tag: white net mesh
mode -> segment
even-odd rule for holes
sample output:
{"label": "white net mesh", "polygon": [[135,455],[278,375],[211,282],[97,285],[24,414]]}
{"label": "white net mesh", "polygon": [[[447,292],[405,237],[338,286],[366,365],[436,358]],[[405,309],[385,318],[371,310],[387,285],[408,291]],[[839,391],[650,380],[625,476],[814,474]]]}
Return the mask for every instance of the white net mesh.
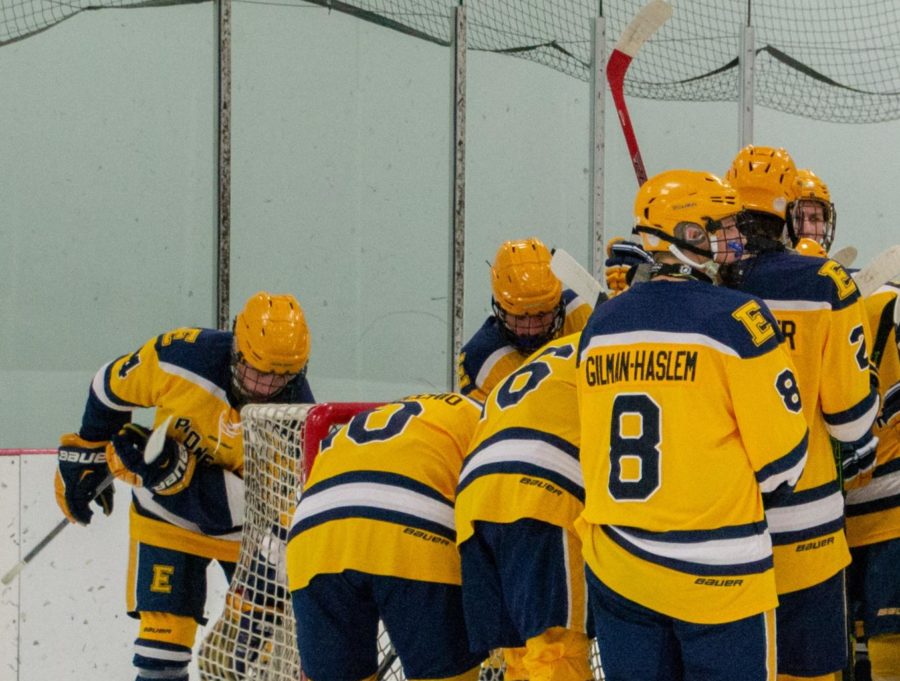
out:
{"label": "white net mesh", "polygon": [[[302,678],[295,636],[295,625],[285,571],[285,546],[290,522],[307,472],[318,451],[321,440],[334,428],[345,423],[355,414],[376,405],[372,403],[327,403],[318,405],[248,405],[241,412],[244,435],[245,459],[245,514],[239,558],[234,577],[227,591],[224,612],[203,641],[198,658],[199,677],[204,681],[234,681],[248,679],[259,681],[297,681]],[[403,681],[405,677],[383,629],[379,636],[378,680]],[[483,665],[480,681],[502,681],[505,675],[501,652],[496,651]],[[595,644],[592,650],[592,664],[595,679],[603,679]]]}

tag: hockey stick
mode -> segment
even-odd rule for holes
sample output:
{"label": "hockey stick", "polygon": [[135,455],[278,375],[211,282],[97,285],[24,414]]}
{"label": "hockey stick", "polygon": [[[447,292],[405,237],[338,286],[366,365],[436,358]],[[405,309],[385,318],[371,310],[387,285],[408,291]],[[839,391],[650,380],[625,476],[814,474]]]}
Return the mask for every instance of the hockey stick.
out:
{"label": "hockey stick", "polygon": [[878,255],[866,266],[852,275],[854,279],[862,297],[866,297],[870,295],[883,285],[900,276],[900,245],[895,245]]}
{"label": "hockey stick", "polygon": [[628,150],[638,182],[639,187],[647,181],[647,173],[638,146],[637,140],[624,98],[624,82],[626,73],[633,59],[645,41],[672,16],[672,6],[663,0],[652,0],[648,4],[644,5],[624,31],[607,62],[606,75],[615,107],[618,114]]}
{"label": "hockey stick", "polygon": [[837,251],[832,255],[829,255],[830,258],[836,261],[844,267],[849,267],[854,263],[858,253],[856,248],[852,246],[847,246]]}
{"label": "hockey stick", "polygon": [[607,294],[605,287],[596,279],[567,252],[562,249],[554,249],[550,262],[551,270],[554,274],[565,286],[573,291],[594,308],[601,294]]}
{"label": "hockey stick", "polygon": [[[65,517],[15,565],[0,578],[0,585],[9,585],[22,570],[61,532],[72,523]],[[166,430],[172,418],[170,415],[149,437],[145,447],[144,458],[146,463],[151,463],[161,454],[165,440]],[[88,503],[94,500],[114,482],[114,476],[109,473],[98,487]]]}
{"label": "hockey stick", "polygon": [[[4,574],[0,581],[4,586],[10,584],[21,571],[66,527],[72,523],[65,517],[34,547],[12,568]],[[96,492],[92,497],[89,503],[113,483],[114,477],[110,473],[101,483]]]}

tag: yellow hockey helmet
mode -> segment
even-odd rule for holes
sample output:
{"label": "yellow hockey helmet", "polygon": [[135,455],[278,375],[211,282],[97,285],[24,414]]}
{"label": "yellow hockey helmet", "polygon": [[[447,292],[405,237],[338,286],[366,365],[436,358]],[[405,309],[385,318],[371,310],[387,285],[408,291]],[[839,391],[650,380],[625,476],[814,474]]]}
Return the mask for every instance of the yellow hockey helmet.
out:
{"label": "yellow hockey helmet", "polygon": [[785,219],[788,202],[793,198],[794,184],[797,171],[793,160],[786,150],[781,148],[747,145],[735,157],[724,179],[740,192],[746,210],[772,214]]}
{"label": "yellow hockey helmet", "polygon": [[711,173],[700,171],[679,169],[666,171],[648,179],[638,191],[634,205],[634,232],[641,237],[643,249],[650,253],[670,252],[672,246],[712,258],[711,250],[699,247],[685,238],[685,229],[692,225],[699,227],[708,234],[720,228],[720,221],[728,217],[737,215],[743,208],[741,197],[735,189]]}
{"label": "yellow hockey helmet", "polygon": [[310,335],[303,311],[295,297],[289,294],[275,295],[265,292],[259,292],[250,298],[235,319],[234,334],[236,347],[241,359],[259,372],[277,374],[299,374],[306,366],[310,352]]}
{"label": "yellow hockey helmet", "polygon": [[808,169],[798,169],[793,185],[792,200],[788,207],[786,219],[788,234],[792,243],[799,245],[799,241],[804,237],[809,237],[819,242],[827,252],[833,243],[836,221],[836,213],[828,187],[815,173]]}
{"label": "yellow hockey helmet", "polygon": [[792,196],[793,200],[804,199],[817,199],[827,203],[831,203],[831,195],[828,187],[812,170],[803,168],[804,169],[797,169],[793,186],[793,191]]}
{"label": "yellow hockey helmet", "polygon": [[824,247],[817,241],[811,238],[800,238],[796,244],[795,249],[799,254],[809,256],[823,258],[828,258],[827,253]]}
{"label": "yellow hockey helmet", "polygon": [[555,310],[560,304],[562,289],[561,283],[551,270],[550,265],[551,254],[545,245],[536,237],[520,240],[505,241],[498,250],[491,268],[493,297],[497,304],[506,312],[513,315],[533,315],[542,314]]}

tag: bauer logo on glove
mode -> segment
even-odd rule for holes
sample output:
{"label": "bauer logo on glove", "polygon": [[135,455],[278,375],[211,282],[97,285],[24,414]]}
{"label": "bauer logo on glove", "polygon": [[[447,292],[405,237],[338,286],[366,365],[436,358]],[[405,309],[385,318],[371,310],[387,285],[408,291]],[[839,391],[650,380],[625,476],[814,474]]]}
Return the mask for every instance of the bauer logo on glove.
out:
{"label": "bauer logo on glove", "polygon": [[105,451],[107,441],[88,441],[76,433],[62,435],[58,453],[58,467],[55,478],[55,494],[58,505],[70,522],[74,522],[85,525],[89,524],[93,513],[90,507],[92,501],[103,509],[104,514],[108,516],[112,511],[114,499],[114,487],[107,483],[108,472]]}
{"label": "bauer logo on glove", "polygon": [[155,494],[172,495],[181,491],[189,485],[196,465],[196,458],[188,452],[184,445],[171,438],[166,438],[161,453],[152,461],[145,461],[145,451],[151,431],[143,426],[129,423],[121,429],[111,440],[107,447],[107,459],[110,470],[116,478],[134,486],[148,488]]}

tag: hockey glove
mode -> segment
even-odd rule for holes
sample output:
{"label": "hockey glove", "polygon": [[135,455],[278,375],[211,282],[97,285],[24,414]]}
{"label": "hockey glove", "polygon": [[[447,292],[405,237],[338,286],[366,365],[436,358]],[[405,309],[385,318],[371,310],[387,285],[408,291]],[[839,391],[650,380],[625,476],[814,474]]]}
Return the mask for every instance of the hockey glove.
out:
{"label": "hockey glove", "polygon": [[605,275],[608,289],[613,296],[627,290],[639,265],[653,263],[652,258],[642,249],[640,245],[620,237],[616,237],[610,241],[607,247],[607,259],[605,263]]}
{"label": "hockey glove", "polygon": [[113,511],[114,487],[110,484],[98,493],[98,489],[108,476],[109,470],[107,466],[105,451],[107,442],[94,442],[85,440],[76,433],[62,435],[58,452],[58,468],[56,472],[54,485],[57,504],[70,522],[85,525],[90,523],[93,512],[90,507],[91,500],[102,508],[107,517]]}
{"label": "hockey glove", "polygon": [[852,443],[838,442],[844,490],[857,489],[866,485],[872,478],[876,463],[876,448],[879,440],[870,431],[862,438]]}
{"label": "hockey glove", "polygon": [[124,426],[111,440],[107,447],[107,458],[110,470],[116,478],[136,487],[144,487],[150,489],[153,493],[163,495],[173,495],[183,490],[190,484],[196,464],[196,458],[180,443],[173,439],[167,437],[162,451],[154,461],[147,463],[144,458],[144,453],[151,431],[140,425],[129,423]]}

